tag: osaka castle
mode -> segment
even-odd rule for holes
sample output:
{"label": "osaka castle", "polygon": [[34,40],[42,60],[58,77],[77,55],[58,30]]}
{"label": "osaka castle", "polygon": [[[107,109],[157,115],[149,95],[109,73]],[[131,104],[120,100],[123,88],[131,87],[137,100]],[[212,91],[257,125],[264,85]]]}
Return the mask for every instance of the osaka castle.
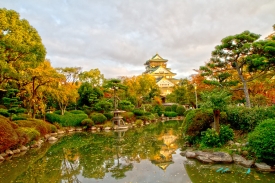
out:
{"label": "osaka castle", "polygon": [[161,91],[161,95],[164,96],[171,93],[173,90],[175,85],[177,85],[179,81],[178,79],[173,78],[176,74],[177,73],[173,73],[170,68],[167,68],[167,64],[168,60],[167,59],[163,59],[159,54],[157,54],[152,57],[152,58],[145,62],[146,72],[145,70],[144,74],[148,74],[153,75],[156,79],[157,84],[159,87]]}

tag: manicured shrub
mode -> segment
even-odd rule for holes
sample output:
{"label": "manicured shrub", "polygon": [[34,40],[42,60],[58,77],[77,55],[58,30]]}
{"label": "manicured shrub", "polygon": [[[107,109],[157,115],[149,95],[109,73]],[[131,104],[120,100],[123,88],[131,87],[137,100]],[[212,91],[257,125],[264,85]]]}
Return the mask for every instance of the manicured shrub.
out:
{"label": "manicured shrub", "polygon": [[165,109],[164,106],[160,105],[155,105],[152,110],[154,113],[158,113],[159,116],[161,116],[164,112]]}
{"label": "manicured shrub", "polygon": [[94,105],[94,110],[96,111],[103,112],[107,112],[111,111],[112,107],[113,109],[113,105],[112,103],[105,100],[102,100],[98,102]]}
{"label": "manicured shrub", "polygon": [[21,145],[25,145],[30,142],[34,140],[38,140],[40,136],[40,134],[36,129],[29,127],[20,127],[16,129],[16,132],[18,135],[20,142]]}
{"label": "manicured shrub", "polygon": [[178,105],[175,112],[180,116],[184,116],[185,111],[186,111],[185,107],[184,107],[180,105]]}
{"label": "manicured shrub", "polygon": [[113,114],[109,112],[110,113],[106,113],[102,114],[108,119],[106,120],[111,120],[113,118]]}
{"label": "manicured shrub", "polygon": [[195,136],[200,135],[202,131],[205,131],[206,129],[211,127],[211,123],[214,121],[213,116],[213,110],[211,109],[194,109],[196,110],[191,110],[188,112],[186,117],[182,125],[184,134],[192,137]]}
{"label": "manicured shrub", "polygon": [[255,129],[255,130],[248,135],[249,145],[252,149],[258,159],[262,161],[270,162],[274,163],[275,161],[275,119],[269,119],[262,121]]}
{"label": "manicured shrub", "polygon": [[12,121],[21,120],[26,120],[27,118],[26,117],[18,116],[14,116],[13,118],[12,116]]}
{"label": "manicured shrub", "polygon": [[89,118],[82,120],[81,125],[84,126],[88,127],[92,127],[94,124],[93,120]]}
{"label": "manicured shrub", "polygon": [[144,110],[140,109],[135,109],[132,111],[136,116],[140,116],[144,115],[145,111],[144,113]]}
{"label": "manicured shrub", "polygon": [[0,108],[0,115],[4,116],[5,117],[9,117],[10,115],[7,109],[4,109]]}
{"label": "manicured shrub", "polygon": [[165,113],[164,111],[164,116],[169,117],[176,117],[178,114],[176,112],[170,111],[166,111]]}
{"label": "manicured shrub", "polygon": [[202,132],[201,133],[201,141],[200,143],[202,147],[219,147],[221,146],[220,137],[219,139],[219,134],[213,129],[208,128],[206,131]]}
{"label": "manicured shrub", "polygon": [[171,106],[166,106],[165,109],[165,111],[169,112],[173,111],[172,110]]}
{"label": "manicured shrub", "polygon": [[93,113],[90,117],[94,122],[96,124],[103,124],[107,119],[103,114],[99,113]]}
{"label": "manicured shrub", "polygon": [[85,112],[81,110],[73,110],[68,112],[72,113],[70,114],[85,114]]}
{"label": "manicured shrub", "polygon": [[119,104],[119,109],[127,111],[132,111],[133,110],[135,106],[129,101],[125,100],[123,100],[119,101],[119,102],[118,106]]}
{"label": "manicured shrub", "polygon": [[232,129],[227,125],[221,125],[220,128],[220,133],[219,135],[220,141],[222,145],[227,143],[229,140],[233,140],[234,136],[234,132],[233,129]]}
{"label": "manicured shrub", "polygon": [[27,120],[19,120],[15,121],[19,126],[20,127],[28,127],[36,129],[40,134],[44,136],[44,135],[52,132],[56,132],[57,130],[57,128],[53,125],[49,123],[42,121],[44,120],[33,119],[29,119]]}
{"label": "manicured shrub", "polygon": [[226,110],[227,116],[227,120],[233,129],[240,130],[247,132],[249,132],[253,130],[260,121],[271,118],[275,118],[275,107],[260,107],[250,108],[242,107],[238,107],[232,106],[234,107],[230,107]]}
{"label": "manicured shrub", "polygon": [[68,113],[65,115],[60,115],[53,113],[47,113],[46,116],[47,121],[51,122],[52,123],[56,122],[60,124],[64,127],[69,126],[80,126],[82,120],[88,118],[88,115],[83,113],[81,114],[76,114]]}
{"label": "manicured shrub", "polygon": [[0,152],[2,152],[7,149],[11,148],[16,145],[19,141],[18,135],[17,134],[10,123],[8,119],[2,116],[0,116]]}
{"label": "manicured shrub", "polygon": [[153,112],[153,108],[154,109],[152,105],[150,104],[142,104],[140,108],[148,112]]}
{"label": "manicured shrub", "polygon": [[143,123],[143,120],[139,119],[135,121],[135,125],[138,127],[141,127]]}
{"label": "manicured shrub", "polygon": [[171,107],[171,111],[176,112],[178,111],[176,111],[178,106],[177,104],[173,104]]}

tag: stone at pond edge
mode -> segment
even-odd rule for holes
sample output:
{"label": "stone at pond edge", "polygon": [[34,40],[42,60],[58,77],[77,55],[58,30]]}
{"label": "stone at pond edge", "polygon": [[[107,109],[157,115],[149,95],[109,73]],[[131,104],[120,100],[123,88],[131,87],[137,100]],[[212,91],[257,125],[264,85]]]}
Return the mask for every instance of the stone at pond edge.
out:
{"label": "stone at pond edge", "polygon": [[185,154],[186,158],[196,158],[196,153],[189,151],[188,150]]}
{"label": "stone at pond edge", "polygon": [[16,154],[20,153],[20,149],[17,149],[12,151],[14,152],[12,153]]}
{"label": "stone at pond edge", "polygon": [[231,155],[227,154],[229,153],[219,152],[215,152],[208,158],[211,160],[217,162],[231,163],[233,161]]}
{"label": "stone at pond edge", "polygon": [[236,163],[240,163],[241,162],[246,161],[246,159],[240,155],[236,154],[232,154],[234,155],[231,157],[233,157],[233,161]]}
{"label": "stone at pond edge", "polygon": [[3,152],[3,153],[0,154],[0,156],[5,157],[9,155],[7,154]]}
{"label": "stone at pond edge", "polygon": [[269,171],[267,172],[275,171],[275,169],[271,169],[271,166],[270,166],[265,163],[255,163],[255,165],[257,168],[258,169],[261,171]]}
{"label": "stone at pond edge", "polygon": [[212,163],[214,162],[207,157],[205,156],[197,156],[196,159],[198,159],[198,160],[203,162],[206,163]]}
{"label": "stone at pond edge", "polygon": [[48,141],[54,141],[59,140],[55,137],[52,137],[48,138]]}
{"label": "stone at pond edge", "polygon": [[0,154],[0,162],[5,160]]}
{"label": "stone at pond edge", "polygon": [[253,160],[246,160],[241,162],[240,161],[240,165],[241,165],[248,168],[252,166],[253,165],[255,161]]}
{"label": "stone at pond edge", "polygon": [[4,152],[9,155],[13,155],[14,153],[9,149],[8,149]]}

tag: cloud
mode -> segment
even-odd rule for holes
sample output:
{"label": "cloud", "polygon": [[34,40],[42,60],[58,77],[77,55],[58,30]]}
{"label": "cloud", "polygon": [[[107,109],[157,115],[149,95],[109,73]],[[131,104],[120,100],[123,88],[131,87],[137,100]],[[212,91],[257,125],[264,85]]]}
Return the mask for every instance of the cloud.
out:
{"label": "cloud", "polygon": [[74,66],[80,66],[85,70],[97,68],[108,78],[124,75],[128,76],[141,74],[145,69],[143,64],[156,53],[169,60],[168,65],[177,75],[178,79],[194,73],[193,69],[197,69],[209,59],[215,46],[219,44],[221,39],[229,35],[233,35],[248,30],[266,36],[271,33],[275,15],[275,1],[271,0],[254,1],[242,0],[221,1],[217,0],[196,0],[190,1],[184,0],[180,1],[176,0],[165,1],[159,0],[153,0],[149,1],[143,0],[138,1],[134,0],[118,0],[114,1],[110,0],[103,1],[89,0],[72,1],[74,0],[54,1],[42,0],[38,1],[32,0],[16,1],[3,0],[1,3],[3,7],[14,10],[20,13],[21,17],[27,19],[38,31],[47,50],[47,56],[55,67]]}

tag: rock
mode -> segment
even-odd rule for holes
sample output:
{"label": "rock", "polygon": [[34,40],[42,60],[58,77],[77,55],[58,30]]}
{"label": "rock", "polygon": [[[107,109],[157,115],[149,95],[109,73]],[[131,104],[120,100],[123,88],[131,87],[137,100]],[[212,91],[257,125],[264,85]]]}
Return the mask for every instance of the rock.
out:
{"label": "rock", "polygon": [[76,131],[82,131],[82,128],[78,127],[77,129],[76,127]]}
{"label": "rock", "polygon": [[215,162],[218,162],[231,163],[233,160],[231,156],[232,155],[227,154],[229,153],[219,152],[215,152],[208,158],[211,160]]}
{"label": "rock", "polygon": [[50,136],[51,138],[51,135],[50,134],[46,134],[44,137],[47,141]]}
{"label": "rock", "polygon": [[27,151],[29,149],[25,146],[23,144],[20,148],[20,151]]}
{"label": "rock", "polygon": [[93,126],[92,128],[91,126],[91,130],[97,130],[97,128]]}
{"label": "rock", "polygon": [[5,157],[9,155],[5,153],[1,153],[0,156]]}
{"label": "rock", "polygon": [[187,159],[188,158],[195,158],[196,157],[196,153],[195,152],[187,151],[185,155]]}
{"label": "rock", "polygon": [[58,130],[58,132],[56,133],[60,134],[64,134],[66,132],[62,130]]}
{"label": "rock", "polygon": [[204,163],[213,163],[213,161],[207,157],[205,156],[198,156],[195,158]]}
{"label": "rock", "polygon": [[104,130],[110,130],[112,128],[110,127],[105,127]]}
{"label": "rock", "polygon": [[12,151],[14,152],[12,153],[16,154],[20,153],[20,149],[17,149]]}
{"label": "rock", "polygon": [[231,140],[226,143],[229,145],[233,145],[235,143]]}
{"label": "rock", "polygon": [[203,156],[209,158],[212,154],[213,153],[200,151],[195,151],[197,157],[198,156]]}
{"label": "rock", "polygon": [[5,160],[0,154],[0,162],[4,161]]}
{"label": "rock", "polygon": [[232,157],[234,162],[238,164],[239,163],[245,161],[246,161],[246,159],[240,155],[236,154],[235,155],[234,153]]}
{"label": "rock", "polygon": [[270,166],[265,163],[255,163],[255,167],[256,166],[258,170],[263,171],[269,171],[267,172],[275,171],[275,169],[272,169],[271,166]]}
{"label": "rock", "polygon": [[55,137],[51,137],[47,140],[50,141],[54,141],[59,140]]}
{"label": "rock", "polygon": [[254,160],[247,160],[240,162],[240,166],[241,165],[248,168],[252,166],[254,164]]}
{"label": "rock", "polygon": [[4,152],[9,155],[13,155],[14,153],[10,150],[8,149]]}
{"label": "rock", "polygon": [[239,146],[240,148],[241,144],[236,142],[235,144],[238,148]]}
{"label": "rock", "polygon": [[51,133],[50,136],[57,136],[59,134],[55,133]]}

